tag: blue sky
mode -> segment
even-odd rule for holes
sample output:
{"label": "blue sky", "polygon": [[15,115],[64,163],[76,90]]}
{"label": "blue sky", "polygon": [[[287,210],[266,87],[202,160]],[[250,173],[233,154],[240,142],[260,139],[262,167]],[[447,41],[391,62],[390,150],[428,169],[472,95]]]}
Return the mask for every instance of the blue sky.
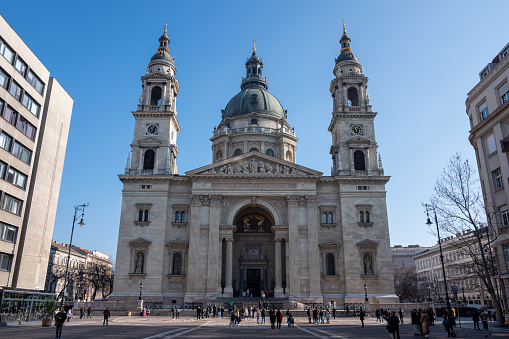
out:
{"label": "blue sky", "polygon": [[177,162],[180,174],[211,162],[210,136],[230,98],[238,92],[246,58],[251,54],[252,40],[256,40],[257,52],[262,58],[270,92],[276,96],[288,112],[289,123],[294,126],[298,137],[297,163],[330,174],[331,161],[329,153],[331,137],[327,130],[331,116],[332,100],[328,89],[333,76],[334,58],[339,55],[342,19],[346,20],[352,48],[370,79],[368,89],[373,110],[379,112],[375,121],[376,137],[386,174],[392,177],[386,188],[391,238],[391,244],[410,244],[431,245],[437,241],[427,230],[426,219],[421,203],[428,200],[436,180],[452,155],[458,151],[475,162],[473,149],[468,141],[469,124],[465,109],[466,94],[478,83],[478,72],[507,44],[507,1],[491,1],[489,7],[474,1],[252,1],[166,1],[152,2],[120,1],[52,2],[26,1],[21,11],[19,3],[12,1],[3,3],[0,12],[74,99],[74,105],[53,239],[68,243],[75,204],[89,202],[85,217],[86,226],[75,231],[74,244],[115,256],[120,213],[122,186],[116,175],[123,173],[133,134],[134,119],[130,111],[135,110],[141,90],[140,78],[155,51],[166,18],[170,40],[170,52],[175,58],[180,90],[177,102],[178,118],[182,129],[177,139],[180,152]]}

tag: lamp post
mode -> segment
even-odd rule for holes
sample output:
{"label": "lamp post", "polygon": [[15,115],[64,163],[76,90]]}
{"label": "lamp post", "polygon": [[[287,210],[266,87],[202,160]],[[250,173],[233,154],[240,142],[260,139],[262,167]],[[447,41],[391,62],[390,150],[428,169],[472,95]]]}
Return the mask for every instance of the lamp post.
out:
{"label": "lamp post", "polygon": [[428,301],[430,302],[432,301],[431,296],[431,284],[429,283],[427,284],[428,294]]}
{"label": "lamp post", "polygon": [[140,282],[140,292],[139,299],[141,302],[142,298],[142,294],[143,282]]}
{"label": "lamp post", "polygon": [[367,283],[364,284],[365,296],[365,303],[364,310],[366,313],[367,309],[367,304],[369,300],[368,301],[367,290]]}
{"label": "lamp post", "polygon": [[439,231],[438,220],[435,208],[427,204],[425,204],[427,216],[427,220],[426,224],[430,227],[431,227],[432,223],[429,217],[429,208],[432,208],[434,213],[435,222],[437,230],[438,244],[439,242],[440,257],[442,268],[444,282],[446,301],[447,312],[449,316],[450,315],[451,309],[450,300],[449,300],[447,283],[446,276],[445,267],[442,250],[441,244],[441,240]]}
{"label": "lamp post", "polygon": [[74,229],[75,223],[79,218],[80,220],[81,221],[77,224],[81,227],[85,225],[84,221],[83,220],[85,207],[87,207],[88,203],[80,205],[74,206],[75,210],[73,220],[70,240],[69,245],[68,255],[66,264],[66,268],[63,288],[61,302],[62,306],[65,299],[65,295],[67,286],[68,273],[70,258],[72,243]]}

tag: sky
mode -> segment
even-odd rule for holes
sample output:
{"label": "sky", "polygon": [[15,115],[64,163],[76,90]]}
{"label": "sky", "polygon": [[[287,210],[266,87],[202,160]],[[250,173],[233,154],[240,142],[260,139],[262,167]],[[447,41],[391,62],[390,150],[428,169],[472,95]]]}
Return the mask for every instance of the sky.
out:
{"label": "sky", "polygon": [[123,173],[133,136],[134,120],[131,112],[136,109],[141,91],[141,77],[157,48],[164,24],[168,20],[169,49],[175,61],[180,89],[177,101],[178,118],[181,128],[176,140],[180,151],[177,161],[179,174],[209,164],[212,158],[210,137],[228,101],[239,91],[246,60],[251,54],[252,42],[256,40],[257,54],[262,57],[270,92],[276,96],[288,113],[288,120],[298,135],[296,163],[330,175],[331,161],[330,154],[331,136],[327,129],[331,119],[332,101],[329,86],[333,76],[334,60],[339,54],[343,20],[345,20],[353,51],[358,57],[369,80],[368,89],[372,107],[378,114],[375,120],[376,138],[386,174],[392,177],[386,186],[391,244],[431,246],[437,241],[425,225],[426,217],[422,203],[428,201],[436,181],[452,156],[458,152],[475,164],[475,154],[468,140],[469,126],[465,105],[467,94],[479,81],[478,73],[507,43],[507,1],[491,1],[489,7],[480,5],[479,1],[216,1],[25,1],[21,12],[17,1],[2,2],[0,13],[74,99],[74,104],[53,238],[60,243],[69,243],[75,205],[90,203],[85,212],[85,226],[75,228],[73,243],[84,248],[103,252],[115,259],[120,216],[122,185],[117,176]]}

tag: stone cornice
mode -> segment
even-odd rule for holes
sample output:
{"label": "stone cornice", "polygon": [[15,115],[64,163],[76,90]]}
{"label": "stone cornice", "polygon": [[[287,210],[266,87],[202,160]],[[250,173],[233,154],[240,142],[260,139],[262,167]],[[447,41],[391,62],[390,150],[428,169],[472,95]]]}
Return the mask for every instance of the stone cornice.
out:
{"label": "stone cornice", "polygon": [[[509,66],[509,57],[506,57],[500,61],[489,73],[484,79],[480,80],[480,82],[467,94],[467,98],[464,104],[468,107],[473,101],[477,99],[478,95],[488,87],[495,81],[499,78],[500,74],[504,72]],[[468,109],[467,112],[468,115]]]}
{"label": "stone cornice", "polygon": [[321,183],[335,183],[346,184],[361,183],[386,184],[390,180],[391,176],[357,176],[351,175],[353,176],[337,176],[333,177],[329,176],[322,176],[318,182]]}
{"label": "stone cornice", "polygon": [[190,180],[195,181],[195,179],[204,179],[209,180],[214,179],[229,180],[234,179],[251,180],[249,181],[262,179],[266,180],[268,179],[272,181],[277,180],[282,181],[282,180],[286,181],[319,180],[322,176],[314,175],[297,175],[289,174],[291,175],[279,174],[280,175],[268,174],[257,173],[255,174],[194,174],[191,176],[189,176]]}
{"label": "stone cornice", "polygon": [[120,181],[124,183],[133,182],[148,182],[146,181],[152,182],[156,181],[161,182],[186,182],[190,181],[190,178],[186,176],[170,175],[118,175]]}
{"label": "stone cornice", "polygon": [[478,124],[470,130],[469,140],[472,145],[474,145],[475,136],[478,132],[484,128],[492,129],[494,124],[500,120],[506,118],[507,114],[506,114],[509,107],[509,101],[506,101],[505,103],[499,106],[496,110],[489,114],[487,118]]}
{"label": "stone cornice", "polygon": [[353,118],[370,119],[374,119],[378,113],[376,112],[332,112],[332,118],[327,131],[332,132],[333,128],[337,120],[349,120]]}

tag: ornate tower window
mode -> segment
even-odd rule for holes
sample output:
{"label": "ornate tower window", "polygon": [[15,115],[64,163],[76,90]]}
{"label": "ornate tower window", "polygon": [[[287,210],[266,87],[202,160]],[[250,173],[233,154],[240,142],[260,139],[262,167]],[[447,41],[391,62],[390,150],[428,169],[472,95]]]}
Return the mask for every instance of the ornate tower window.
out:
{"label": "ornate tower window", "polygon": [[358,212],[359,217],[358,221],[358,225],[364,227],[369,227],[373,226],[372,218],[371,216],[371,212],[373,205],[368,204],[365,204],[361,205],[356,205]]}
{"label": "ornate tower window", "polygon": [[358,93],[356,88],[352,87],[351,87],[347,89],[348,101],[349,106],[359,106],[359,98]]}
{"label": "ornate tower window", "polygon": [[187,215],[188,209],[188,205],[173,205],[172,207],[174,216],[172,224],[175,227],[183,227],[187,226],[187,221],[188,217]]}
{"label": "ornate tower window", "polygon": [[157,86],[155,86],[152,88],[151,95],[150,105],[161,105],[162,91],[161,87]]}
{"label": "ornate tower window", "polygon": [[172,269],[172,274],[175,275],[181,275],[183,271],[182,270],[182,253],[180,252],[176,252],[173,254]]}
{"label": "ornate tower window", "polygon": [[336,222],[335,217],[334,215],[336,210],[336,206],[320,206],[321,226],[327,228],[335,227],[336,226]]}
{"label": "ornate tower window", "polygon": [[334,275],[336,274],[335,269],[335,258],[334,254],[330,253],[329,253],[327,254],[326,255],[326,275]]}
{"label": "ornate tower window", "polygon": [[364,152],[359,150],[358,150],[354,152],[354,166],[355,170],[364,170],[366,169],[365,165],[365,161]]}
{"label": "ornate tower window", "polygon": [[155,153],[153,150],[149,149],[150,150],[145,151],[144,156],[143,166],[143,170],[152,170],[154,169],[155,159]]}
{"label": "ornate tower window", "polygon": [[148,226],[150,223],[149,215],[152,204],[147,203],[143,203],[141,204],[136,204],[136,209],[137,207],[138,212],[135,223],[135,225],[140,226]]}

